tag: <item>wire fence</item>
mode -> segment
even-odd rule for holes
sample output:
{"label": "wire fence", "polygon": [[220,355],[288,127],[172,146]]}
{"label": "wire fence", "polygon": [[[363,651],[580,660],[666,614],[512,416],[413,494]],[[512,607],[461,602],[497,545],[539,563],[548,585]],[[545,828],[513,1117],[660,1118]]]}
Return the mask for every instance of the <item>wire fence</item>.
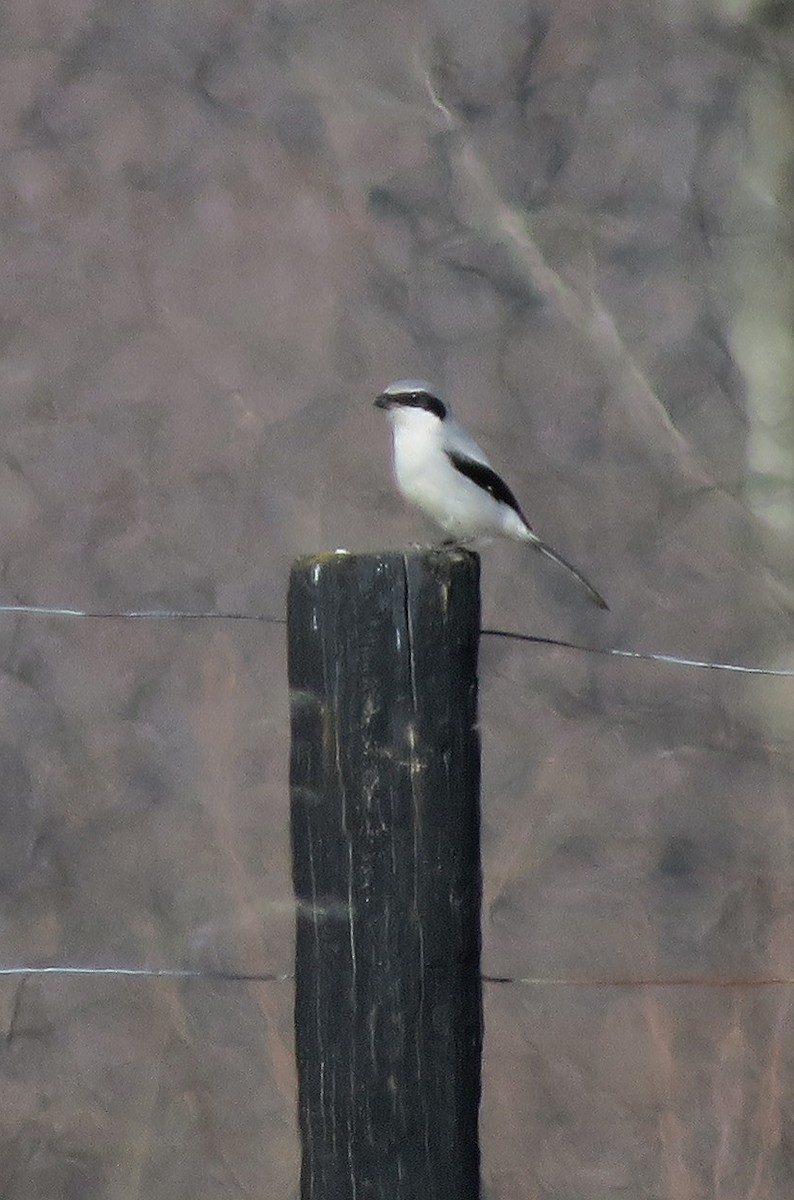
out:
{"label": "wire fence", "polygon": [[[480,636],[507,639],[540,646],[557,647],[580,653],[657,663],[694,669],[730,672],[748,675],[784,678],[794,678],[794,668],[775,668],[701,659],[694,659],[665,652],[648,652],[615,647],[601,647],[539,635],[498,629],[482,628]],[[286,626],[286,618],[269,614],[233,612],[196,612],[165,609],[107,611],[27,604],[0,604],[0,614],[23,615],[104,620],[166,620],[253,622]]]}
{"label": "wire fence", "polygon": [[[485,973],[480,976],[482,983],[494,986],[519,986],[537,988],[617,989],[690,988],[728,990],[733,989],[784,987],[794,985],[794,976],[778,976],[672,977],[652,976],[639,978],[623,977],[508,976]],[[234,984],[291,983],[295,973],[239,972],[175,968],[154,968],[125,966],[29,965],[0,966],[0,977],[114,977],[148,979],[196,980]]]}
{"label": "wire fence", "polygon": [[[480,977],[485,985],[542,988],[617,989],[664,988],[752,989],[794,986],[794,976],[656,977],[631,978],[614,976],[602,978],[526,976],[484,974]],[[0,977],[122,977],[144,979],[199,980],[207,982],[240,984],[263,983],[285,984],[294,980],[293,972],[283,973],[141,966],[0,964]],[[205,611],[201,612],[172,609],[130,609],[114,611],[19,603],[0,604],[0,615],[7,615],[112,621],[170,621],[247,622],[285,626],[287,617],[263,613]],[[776,668],[690,658],[663,652],[646,652],[614,647],[601,647],[539,635],[483,627],[481,637],[505,639],[542,647],[562,648],[578,653],[649,662],[692,669],[731,672],[744,675],[794,678],[794,669]]]}

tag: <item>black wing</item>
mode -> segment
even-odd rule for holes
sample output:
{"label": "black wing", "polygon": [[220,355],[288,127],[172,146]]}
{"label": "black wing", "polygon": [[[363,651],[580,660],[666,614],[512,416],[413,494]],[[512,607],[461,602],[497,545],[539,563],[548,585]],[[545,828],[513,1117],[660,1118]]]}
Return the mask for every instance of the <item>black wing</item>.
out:
{"label": "black wing", "polygon": [[466,456],[452,451],[446,451],[447,456],[452,464],[458,471],[491,495],[494,499],[507,505],[514,510],[526,526],[531,538],[531,544],[541,553],[568,571],[585,589],[594,603],[603,609],[608,610],[608,604],[600,594],[576,568],[551,547],[539,539],[530,526],[513,493],[497,473],[489,467]]}
{"label": "black wing", "polygon": [[461,474],[468,478],[498,501],[507,505],[528,525],[526,519],[514,494],[500,476],[488,466],[459,453],[447,450],[445,453],[452,464]]}

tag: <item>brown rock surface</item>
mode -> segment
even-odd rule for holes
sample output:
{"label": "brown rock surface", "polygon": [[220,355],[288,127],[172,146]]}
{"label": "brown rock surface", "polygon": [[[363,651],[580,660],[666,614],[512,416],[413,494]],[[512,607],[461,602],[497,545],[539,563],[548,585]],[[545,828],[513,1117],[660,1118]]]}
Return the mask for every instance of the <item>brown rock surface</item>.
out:
{"label": "brown rock surface", "polygon": [[[589,611],[563,577],[513,546],[484,552],[486,623],[600,645],[787,667],[792,661],[790,322],[791,36],[784,5],[728,17],[712,3],[568,0],[557,3],[239,3],[186,0],[7,0],[1,19],[0,542],[3,600],[84,607],[281,612],[289,562],[304,551],[401,545],[426,533],[390,488],[386,431],[370,400],[394,376],[431,376],[506,473],[540,533],[578,563],[608,598],[611,614]],[[482,1167],[488,1200],[791,1197],[792,987],[748,983],[794,977],[792,814],[794,683],[486,640],[481,653],[485,867],[484,970],[526,982],[488,985]],[[286,777],[288,723],[282,628],[256,624],[95,622],[0,616],[0,961],[290,972],[292,927]],[[204,1200],[297,1195],[290,984],[17,976],[2,981],[0,1192],[10,1200],[129,1197]]]}

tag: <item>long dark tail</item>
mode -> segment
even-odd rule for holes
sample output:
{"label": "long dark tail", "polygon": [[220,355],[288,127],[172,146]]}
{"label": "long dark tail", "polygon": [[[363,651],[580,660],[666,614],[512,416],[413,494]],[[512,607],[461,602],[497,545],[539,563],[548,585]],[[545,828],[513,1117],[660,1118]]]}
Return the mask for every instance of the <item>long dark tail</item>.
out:
{"label": "long dark tail", "polygon": [[553,549],[538,538],[533,533],[530,544],[542,554],[568,571],[586,591],[593,602],[600,608],[608,611],[609,607],[604,598],[576,568]]}

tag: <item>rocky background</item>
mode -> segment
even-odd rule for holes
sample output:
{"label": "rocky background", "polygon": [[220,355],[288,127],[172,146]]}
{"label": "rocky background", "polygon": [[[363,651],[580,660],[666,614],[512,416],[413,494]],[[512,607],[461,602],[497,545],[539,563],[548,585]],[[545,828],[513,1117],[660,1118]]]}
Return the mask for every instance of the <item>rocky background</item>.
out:
{"label": "rocky background", "polygon": [[[0,17],[0,381],[0,600],[108,611],[148,608],[282,614],[290,560],[312,550],[401,546],[429,532],[393,495],[385,423],[370,401],[395,376],[431,377],[508,476],[539,532],[581,567],[610,601],[610,614],[591,609],[561,573],[512,546],[488,548],[483,563],[486,624],[593,644],[784,668],[794,665],[794,428],[791,383],[794,12],[773,0],[500,0],[496,3],[326,0],[5,0]],[[736,1197],[787,1200],[794,1185],[792,982],[794,975],[794,682],[485,640],[481,656],[485,879],[484,970],[518,982],[487,986],[482,1148],[486,1200]],[[283,628],[263,623],[94,621],[0,615],[0,964],[124,965],[288,974],[293,961],[287,782],[288,724]],[[0,984],[0,1191],[7,1199],[296,1197],[298,1163],[290,983],[12,975]]]}

